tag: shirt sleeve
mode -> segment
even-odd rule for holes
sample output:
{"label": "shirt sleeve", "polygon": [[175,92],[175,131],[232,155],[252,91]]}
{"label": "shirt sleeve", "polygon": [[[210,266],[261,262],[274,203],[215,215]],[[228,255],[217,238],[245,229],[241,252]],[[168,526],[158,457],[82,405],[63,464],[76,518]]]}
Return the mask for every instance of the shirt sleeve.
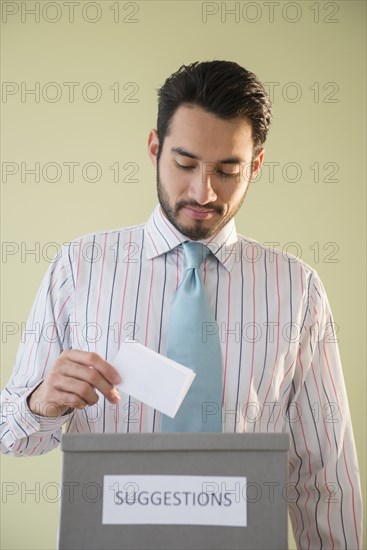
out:
{"label": "shirt sleeve", "polygon": [[359,470],[352,426],[337,339],[338,330],[333,318],[325,289],[316,271],[312,270],[307,283],[307,302],[304,309],[295,374],[287,410],[287,430],[290,436],[289,471],[289,484],[286,490],[294,536],[298,549],[314,548],[359,549],[362,543],[362,506]]}
{"label": "shirt sleeve", "polygon": [[1,421],[0,430],[1,444],[0,449],[2,453],[14,456],[39,455],[50,451],[59,445],[62,425],[70,419],[74,411],[70,408],[67,414],[54,418],[31,413],[27,403],[27,397],[43,380],[56,359],[64,349],[70,349],[70,303],[72,295],[71,269],[64,260],[65,247],[62,247],[51,263],[43,279],[37,294],[21,337],[12,374],[6,386],[1,393]]}

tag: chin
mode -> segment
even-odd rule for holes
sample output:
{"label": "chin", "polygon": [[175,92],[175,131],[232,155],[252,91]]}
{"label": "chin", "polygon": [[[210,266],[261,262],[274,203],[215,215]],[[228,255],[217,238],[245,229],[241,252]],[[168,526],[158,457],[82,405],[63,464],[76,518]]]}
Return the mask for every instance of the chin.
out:
{"label": "chin", "polygon": [[218,231],[218,225],[212,226],[205,226],[205,224],[199,222],[199,223],[194,222],[189,224],[183,223],[178,223],[176,227],[179,231],[193,240],[199,240],[206,239],[210,237]]}

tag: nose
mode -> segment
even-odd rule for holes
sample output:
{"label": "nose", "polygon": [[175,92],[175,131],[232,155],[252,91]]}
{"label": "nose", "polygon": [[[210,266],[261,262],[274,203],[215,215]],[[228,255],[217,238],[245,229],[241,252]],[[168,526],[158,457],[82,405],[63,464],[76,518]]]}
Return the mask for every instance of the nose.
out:
{"label": "nose", "polygon": [[188,192],[188,198],[196,202],[201,205],[204,205],[210,202],[214,202],[217,198],[217,195],[214,190],[211,183],[211,178],[210,174],[201,173],[196,176],[191,182]]}

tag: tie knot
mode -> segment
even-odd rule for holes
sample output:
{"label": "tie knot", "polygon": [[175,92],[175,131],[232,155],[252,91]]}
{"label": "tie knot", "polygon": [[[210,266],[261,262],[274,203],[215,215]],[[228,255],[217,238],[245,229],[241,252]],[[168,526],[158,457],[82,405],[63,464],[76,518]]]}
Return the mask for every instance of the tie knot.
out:
{"label": "tie knot", "polygon": [[186,270],[193,268],[198,268],[205,259],[210,252],[209,248],[203,244],[198,242],[184,242],[183,245],[186,261]]}

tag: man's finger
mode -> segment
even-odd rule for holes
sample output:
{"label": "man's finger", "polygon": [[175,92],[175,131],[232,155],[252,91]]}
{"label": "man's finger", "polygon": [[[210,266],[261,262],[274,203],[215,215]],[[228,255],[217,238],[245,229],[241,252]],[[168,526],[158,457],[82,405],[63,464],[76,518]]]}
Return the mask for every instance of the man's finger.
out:
{"label": "man's finger", "polygon": [[117,384],[121,382],[121,378],[119,374],[115,368],[104,360],[103,358],[96,353],[92,352],[87,352],[79,350],[67,350],[60,355],[70,359],[72,361],[82,364],[86,366],[91,366],[100,372],[104,378],[112,384]]}
{"label": "man's finger", "polygon": [[54,384],[57,389],[65,391],[65,387],[66,383],[69,391],[80,385],[80,381],[88,384],[90,398],[94,403],[94,395],[91,393],[96,394],[95,388],[99,390],[109,401],[115,403],[121,399],[118,392],[114,385],[107,381],[103,375],[98,370],[91,366],[78,363],[72,361],[68,358],[64,357],[64,361],[58,372],[61,376]]}

